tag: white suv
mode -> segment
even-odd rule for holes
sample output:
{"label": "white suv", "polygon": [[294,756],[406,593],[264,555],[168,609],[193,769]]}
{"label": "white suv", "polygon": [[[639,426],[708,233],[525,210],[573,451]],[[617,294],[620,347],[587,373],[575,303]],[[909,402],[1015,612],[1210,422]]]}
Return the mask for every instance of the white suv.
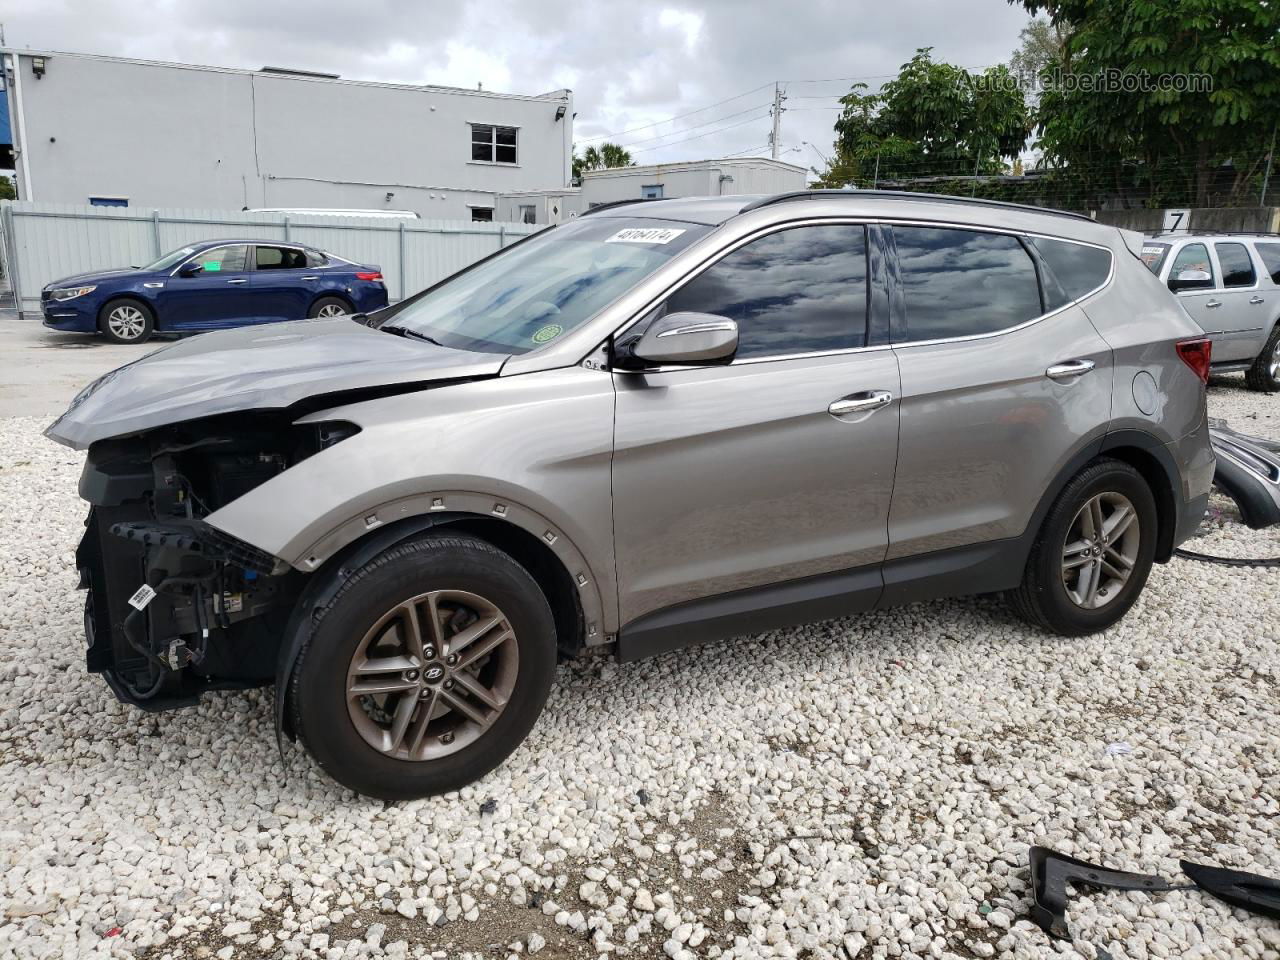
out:
{"label": "white suv", "polygon": [[1246,383],[1250,389],[1271,392],[1280,388],[1280,234],[1162,234],[1144,242],[1142,257],[1150,269],[1175,293],[1186,310],[1212,340],[1213,372],[1246,371]]}

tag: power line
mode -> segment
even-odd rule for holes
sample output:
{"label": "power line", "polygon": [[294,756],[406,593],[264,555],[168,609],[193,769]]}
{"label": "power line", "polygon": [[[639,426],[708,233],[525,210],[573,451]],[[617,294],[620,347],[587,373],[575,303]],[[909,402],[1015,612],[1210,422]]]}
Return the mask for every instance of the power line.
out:
{"label": "power line", "polygon": [[704,133],[680,140],[639,149],[633,152],[641,153],[676,145],[709,136],[744,125],[751,122],[769,117],[770,113],[766,112],[757,116],[751,117],[739,122],[708,131]]}
{"label": "power line", "polygon": [[607,133],[579,140],[580,144],[613,137],[619,137],[681,119],[700,113],[747,96],[760,90],[766,89],[774,84],[770,82],[759,86],[745,92],[683,114],[670,117],[637,127],[622,131]]}
{"label": "power line", "polygon": [[730,119],[739,117],[747,113],[767,107],[768,103],[760,103],[739,111],[697,124],[662,134],[625,143],[620,145],[626,147],[652,142],[696,130]]}

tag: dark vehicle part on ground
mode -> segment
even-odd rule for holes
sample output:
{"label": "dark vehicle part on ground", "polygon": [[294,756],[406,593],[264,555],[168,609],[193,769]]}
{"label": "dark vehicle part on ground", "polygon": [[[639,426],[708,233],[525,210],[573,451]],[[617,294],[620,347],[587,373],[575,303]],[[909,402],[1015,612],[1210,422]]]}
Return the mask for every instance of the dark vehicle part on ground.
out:
{"label": "dark vehicle part on ground", "polygon": [[[1216,458],[1214,481],[1216,487],[1236,504],[1246,525],[1253,529],[1261,529],[1280,523],[1280,442],[1238,433],[1223,420],[1209,419],[1210,437]],[[1238,567],[1280,567],[1280,557],[1262,558],[1230,558],[1179,548],[1173,552],[1181,558]]]}
{"label": "dark vehicle part on ground", "polygon": [[1236,503],[1244,521],[1250,528],[1259,529],[1280,523],[1280,442],[1239,433],[1222,420],[1209,419],[1210,437],[1217,460],[1214,483]]}
{"label": "dark vehicle part on ground", "polygon": [[1109,869],[1039,846],[1032,846],[1029,852],[1032,886],[1034,902],[1031,913],[1033,921],[1052,937],[1070,941],[1071,935],[1066,921],[1067,883],[1071,882],[1098,887],[1124,890],[1167,891],[1179,889],[1189,889],[1191,885],[1175,886],[1161,877]]}
{"label": "dark vehicle part on ground", "polygon": [[1280,880],[1242,871],[1213,867],[1181,860],[1180,864],[1184,872],[1205,892],[1233,906],[1280,920]]}
{"label": "dark vehicle part on ground", "polygon": [[1180,861],[1183,870],[1193,882],[1189,884],[1175,884],[1159,876],[1112,870],[1039,846],[1032,846],[1029,851],[1033,898],[1031,919],[1052,937],[1068,941],[1072,939],[1066,920],[1067,883],[1130,891],[1163,892],[1199,889],[1233,906],[1265,916],[1280,919],[1280,881],[1262,875]]}

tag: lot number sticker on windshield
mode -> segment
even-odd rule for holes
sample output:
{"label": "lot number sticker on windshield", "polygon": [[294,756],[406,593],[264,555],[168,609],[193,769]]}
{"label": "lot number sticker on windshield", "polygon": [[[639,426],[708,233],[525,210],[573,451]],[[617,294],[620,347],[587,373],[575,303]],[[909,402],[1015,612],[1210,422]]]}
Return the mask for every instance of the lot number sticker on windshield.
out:
{"label": "lot number sticker on windshield", "polygon": [[668,244],[686,231],[682,229],[660,228],[629,228],[621,230],[604,242],[613,243]]}
{"label": "lot number sticker on windshield", "polygon": [[549,324],[542,327],[535,332],[532,337],[533,343],[542,344],[549,342],[564,332],[562,326],[555,324]]}

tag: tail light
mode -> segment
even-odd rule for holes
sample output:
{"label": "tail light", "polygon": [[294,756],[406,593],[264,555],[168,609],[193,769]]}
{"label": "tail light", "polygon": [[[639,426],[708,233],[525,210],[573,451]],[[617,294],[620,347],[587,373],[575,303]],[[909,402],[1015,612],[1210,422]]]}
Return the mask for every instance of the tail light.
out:
{"label": "tail light", "polygon": [[1178,341],[1175,346],[1178,354],[1181,359],[1197,376],[1202,382],[1207,384],[1210,371],[1212,342],[1206,338],[1197,338]]}
{"label": "tail light", "polygon": [[371,272],[357,272],[355,275],[358,280],[373,282],[383,282],[384,278],[380,271],[375,271]]}

